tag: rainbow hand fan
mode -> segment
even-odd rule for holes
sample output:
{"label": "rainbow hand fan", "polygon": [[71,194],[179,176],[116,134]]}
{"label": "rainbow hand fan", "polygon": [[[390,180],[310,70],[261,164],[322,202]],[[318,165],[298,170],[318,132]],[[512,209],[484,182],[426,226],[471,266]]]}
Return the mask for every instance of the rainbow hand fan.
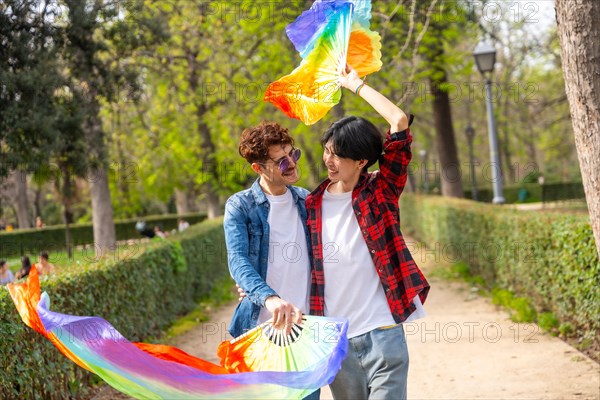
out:
{"label": "rainbow hand fan", "polygon": [[370,30],[369,25],[371,13],[371,0],[318,0],[295,21],[286,28],[288,36],[303,59],[300,65],[291,73],[270,84],[266,91],[264,99],[271,102],[291,117],[299,119],[309,126],[323,117],[341,98],[340,75],[346,64],[351,65],[361,77],[381,69],[381,40],[379,34]]}
{"label": "rainbow hand fan", "polygon": [[[253,371],[283,371],[288,370],[301,371],[312,369],[324,360],[332,356],[344,358],[345,354],[336,350],[346,333],[343,320],[304,315],[302,325],[293,324],[290,335],[286,335],[280,330],[274,329],[270,320],[235,339],[221,343],[218,350],[218,354],[221,359],[221,364],[230,371],[242,372]],[[319,342],[319,346],[314,345]]]}
{"label": "rainbow hand fan", "polygon": [[[57,313],[49,310],[49,299],[46,293],[41,294],[37,270],[32,269],[26,282],[8,285],[9,292],[24,323],[47,338],[68,358],[83,368],[95,373],[112,386],[124,393],[137,398],[193,399],[300,398],[331,382],[339,370],[347,348],[347,321],[329,320],[318,317],[308,317],[303,325],[294,327],[294,335],[284,337],[262,326],[258,327],[232,342],[224,342],[218,351],[227,357],[222,366],[194,357],[176,348],[169,346],[129,342],[111,325],[104,319],[96,317],[82,317]],[[299,357],[285,359],[276,357],[272,351],[259,353],[269,347],[265,340],[280,348],[289,355],[296,354],[294,348],[307,353]],[[268,332],[264,338],[257,337],[258,332]],[[231,360],[242,360],[234,366]]]}

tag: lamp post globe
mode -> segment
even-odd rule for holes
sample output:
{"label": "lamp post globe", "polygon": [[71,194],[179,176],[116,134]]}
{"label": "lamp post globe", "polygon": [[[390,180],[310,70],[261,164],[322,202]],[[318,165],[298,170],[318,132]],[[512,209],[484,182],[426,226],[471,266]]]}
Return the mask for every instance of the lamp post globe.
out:
{"label": "lamp post globe", "polygon": [[481,74],[492,72],[494,68],[496,57],[496,51],[494,47],[489,43],[485,41],[481,41],[474,50],[473,55],[475,59],[478,70]]}

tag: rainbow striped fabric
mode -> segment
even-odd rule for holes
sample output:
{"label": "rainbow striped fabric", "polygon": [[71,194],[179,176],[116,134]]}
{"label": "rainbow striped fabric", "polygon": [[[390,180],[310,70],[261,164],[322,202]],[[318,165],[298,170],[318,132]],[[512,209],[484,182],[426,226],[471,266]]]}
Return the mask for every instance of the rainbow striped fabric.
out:
{"label": "rainbow striped fabric", "polygon": [[339,77],[346,64],[355,69],[360,77],[378,71],[381,67],[381,39],[378,33],[370,30],[371,0],[316,0],[310,9],[304,12],[286,28],[286,33],[303,60],[300,65],[289,74],[270,84],[265,93],[264,100],[270,101],[290,117],[299,119],[307,125],[313,124],[322,118],[341,98]]}
{"label": "rainbow striped fabric", "polygon": [[292,333],[288,336],[272,329],[270,324],[264,324],[236,339],[222,343],[218,351],[224,365],[217,365],[190,355],[172,346],[128,342],[108,321],[98,317],[83,317],[57,313],[49,310],[49,298],[46,293],[40,294],[39,276],[33,268],[26,282],[8,285],[9,292],[24,323],[47,338],[68,358],[80,366],[96,374],[116,389],[135,398],[146,399],[194,399],[301,398],[332,381],[339,370],[347,348],[347,321],[307,316],[303,324],[292,328]]}

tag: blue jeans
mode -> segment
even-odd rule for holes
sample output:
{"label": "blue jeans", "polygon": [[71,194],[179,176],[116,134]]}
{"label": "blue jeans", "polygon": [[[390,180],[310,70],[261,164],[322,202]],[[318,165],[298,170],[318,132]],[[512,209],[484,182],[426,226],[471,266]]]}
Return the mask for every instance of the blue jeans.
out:
{"label": "blue jeans", "polygon": [[340,371],[330,386],[334,399],[339,400],[344,399],[391,399],[398,400],[407,398],[407,382],[409,359],[403,326],[399,324],[391,328],[379,328],[359,336],[349,339],[348,355],[343,363]]}
{"label": "blue jeans", "polygon": [[317,389],[316,391],[303,398],[303,400],[319,400],[320,398],[320,389]]}

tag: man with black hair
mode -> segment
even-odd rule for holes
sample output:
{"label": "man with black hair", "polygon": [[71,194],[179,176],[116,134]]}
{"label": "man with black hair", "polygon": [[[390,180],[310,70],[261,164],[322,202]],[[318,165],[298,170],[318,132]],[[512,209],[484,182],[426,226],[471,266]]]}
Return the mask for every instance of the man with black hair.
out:
{"label": "man with black hair", "polygon": [[[408,165],[411,160],[409,118],[396,105],[362,81],[352,69],[347,68],[341,85],[365,99],[391,125],[384,144],[380,133],[372,123],[360,117],[346,117],[331,125],[322,138],[323,158],[329,177],[308,196],[306,203],[313,259],[310,305],[310,314],[348,318],[349,322],[348,334],[349,342],[348,354],[339,373],[330,387],[335,398],[375,398],[398,399],[407,398],[408,353],[402,323],[421,317],[424,313],[423,306],[429,290],[429,285],[408,251],[400,230],[398,200],[406,182]],[[367,168],[379,160],[380,171],[369,173]]]}

